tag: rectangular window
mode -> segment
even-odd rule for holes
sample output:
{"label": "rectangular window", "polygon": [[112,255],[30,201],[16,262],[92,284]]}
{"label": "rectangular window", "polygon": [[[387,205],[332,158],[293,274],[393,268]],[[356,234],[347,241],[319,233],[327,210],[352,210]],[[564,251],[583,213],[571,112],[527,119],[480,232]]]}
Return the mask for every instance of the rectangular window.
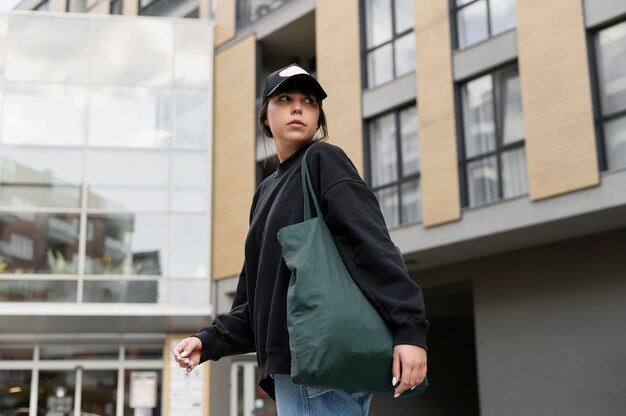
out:
{"label": "rectangular window", "polygon": [[416,106],[411,106],[373,119],[368,122],[368,181],[377,197],[388,227],[393,228],[403,224],[420,221],[422,217],[420,182],[419,129]]}
{"label": "rectangular window", "polygon": [[458,48],[465,48],[510,29],[516,27],[516,19],[515,0],[455,0],[457,43]]}
{"label": "rectangular window", "polygon": [[367,72],[367,87],[371,88],[385,83],[415,70],[415,39],[413,31],[414,21],[413,0],[364,0],[364,16],[366,37],[365,42],[365,57]]}
{"label": "rectangular window", "polygon": [[595,36],[594,44],[597,69],[597,80],[599,95],[600,124],[602,130],[601,151],[601,169],[618,169],[626,167],[626,21],[624,21],[599,31]]}
{"label": "rectangular window", "polygon": [[475,206],[485,204],[503,198],[509,198],[525,194],[528,190],[524,144],[523,118],[519,78],[517,66],[497,71],[470,81],[461,86],[463,122],[463,131],[461,169],[464,185],[464,206]]}

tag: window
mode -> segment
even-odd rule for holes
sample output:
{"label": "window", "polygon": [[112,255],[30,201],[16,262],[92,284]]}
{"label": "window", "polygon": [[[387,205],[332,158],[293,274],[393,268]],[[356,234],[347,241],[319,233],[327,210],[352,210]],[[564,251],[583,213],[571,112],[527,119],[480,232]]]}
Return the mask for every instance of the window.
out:
{"label": "window", "polygon": [[36,11],[49,11],[49,0],[45,0],[38,4],[34,9]]}
{"label": "window", "polygon": [[123,14],[123,0],[111,0],[110,3],[110,7],[109,11],[111,15],[115,14],[119,15]]}
{"label": "window", "polygon": [[365,40],[365,57],[367,72],[367,87],[371,88],[377,86],[401,76],[415,71],[415,39],[413,30],[414,22],[413,0],[364,0]]}
{"label": "window", "polygon": [[601,30],[596,34],[594,43],[598,76],[597,80],[599,95],[600,123],[602,131],[601,150],[601,169],[617,169],[626,167],[626,21]]}
{"label": "window", "polygon": [[515,0],[455,0],[456,16],[457,42],[458,48],[464,48],[473,45],[490,37],[515,27],[516,21]]}
{"label": "window", "polygon": [[523,119],[519,78],[517,66],[497,71],[468,82],[461,86],[463,122],[463,131],[461,171],[465,180],[464,205],[475,206],[491,202],[503,198],[510,198],[527,193],[528,189],[524,145]]}
{"label": "window", "polygon": [[412,106],[401,110],[375,118],[368,123],[368,180],[371,187],[377,197],[388,227],[393,228],[403,224],[420,221],[422,217],[420,189],[420,163],[418,142],[419,136],[419,128],[416,107]]}

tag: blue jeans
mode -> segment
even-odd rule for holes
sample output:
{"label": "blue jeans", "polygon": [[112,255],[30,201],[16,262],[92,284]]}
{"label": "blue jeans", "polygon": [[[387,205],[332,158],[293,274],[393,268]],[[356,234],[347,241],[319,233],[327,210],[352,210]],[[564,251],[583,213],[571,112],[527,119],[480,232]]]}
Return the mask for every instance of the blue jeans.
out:
{"label": "blue jeans", "polygon": [[274,374],[275,391],[278,416],[367,416],[373,393],[365,392],[353,392],[337,389],[326,389],[295,384],[291,381],[291,376],[286,374]]}

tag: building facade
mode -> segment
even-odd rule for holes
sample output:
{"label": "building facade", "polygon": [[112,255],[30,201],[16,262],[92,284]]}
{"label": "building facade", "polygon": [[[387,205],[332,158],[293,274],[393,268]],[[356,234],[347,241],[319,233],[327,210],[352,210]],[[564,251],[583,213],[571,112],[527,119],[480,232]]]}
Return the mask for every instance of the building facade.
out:
{"label": "building facade", "polygon": [[[211,169],[207,172],[210,262],[206,262],[212,315],[229,311],[242,263],[249,207],[256,185],[277,166],[272,145],[262,137],[255,122],[265,75],[294,61],[316,75],[330,96],[324,103],[332,142],[343,148],[376,194],[394,242],[400,247],[411,276],[424,290],[429,321],[429,391],[420,397],[398,400],[375,395],[370,414],[488,415],[621,414],[626,405],[623,395],[626,334],[620,318],[626,314],[626,122],[626,5],[619,1],[584,0],[550,1],[480,0],[215,0],[211,11],[215,19],[212,115],[209,124]],[[207,392],[205,415],[275,415],[274,405],[256,385],[257,371],[254,355],[228,357],[204,366],[209,375],[200,389]],[[154,348],[168,349],[178,337],[194,332],[209,314],[196,313],[181,319],[167,318],[176,325],[156,328],[150,336],[136,328],[125,331],[140,339],[157,335],[135,350],[135,341],[109,342],[118,355],[117,396],[131,383],[125,360],[129,352],[154,362],[130,361],[130,368],[162,371],[164,381],[171,382],[170,357],[156,354]],[[61,11],[202,18],[208,16],[208,2],[159,0],[81,1],[22,2],[23,7]],[[51,338],[33,347],[35,358],[24,359],[33,341],[14,326],[12,347],[4,350],[0,370],[38,360],[63,342]],[[22,280],[14,273],[34,245],[13,232],[4,241],[13,254],[13,272],[3,271],[1,282]],[[146,247],[130,256],[147,269],[158,270],[162,263],[155,248]],[[160,403],[162,414],[176,414],[173,404],[187,401],[163,386]],[[84,300],[89,252],[79,237],[77,251]],[[113,222],[102,221],[102,228],[133,229],[134,218],[118,218]],[[112,254],[106,264],[135,264],[122,249],[118,260]],[[88,220],[91,207],[86,200],[75,213]],[[93,369],[77,371],[75,378],[94,379]],[[11,299],[3,310],[15,310],[26,304]],[[66,321],[48,324],[58,332],[68,331]],[[28,165],[22,176],[44,176]],[[133,306],[128,299],[120,301],[120,311]],[[62,229],[71,229],[73,223],[65,219]],[[81,340],[92,333],[64,338]],[[79,194],[88,201],[90,188]],[[67,243],[60,252],[73,252]],[[100,318],[92,323],[107,328]],[[170,311],[184,308],[177,303]]]}
{"label": "building facade", "polygon": [[208,369],[189,375],[166,360],[172,344],[192,328],[210,323],[210,225],[212,56],[213,26],[209,20],[99,15],[95,13],[71,14],[16,11],[0,15],[0,310],[0,415],[98,414],[103,416],[181,414],[204,414],[208,412]]}

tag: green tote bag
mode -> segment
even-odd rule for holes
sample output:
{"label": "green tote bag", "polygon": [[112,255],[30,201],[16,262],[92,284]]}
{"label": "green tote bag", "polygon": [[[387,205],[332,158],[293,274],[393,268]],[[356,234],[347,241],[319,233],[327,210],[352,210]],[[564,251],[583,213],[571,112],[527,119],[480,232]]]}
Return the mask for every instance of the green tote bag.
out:
{"label": "green tote bag", "polygon": [[[350,391],[367,391],[393,394],[394,390],[391,383],[392,371],[393,337],[391,332],[379,314],[362,293],[347,271],[334,242],[333,238],[322,217],[320,207],[311,182],[306,162],[308,149],[302,160],[301,174],[304,199],[304,222],[281,228],[277,236],[282,247],[283,257],[292,274],[287,295],[287,320],[291,357],[291,376],[294,383],[325,388],[338,388]],[[424,392],[429,382],[425,380],[413,390],[407,390],[402,396],[410,396]],[[309,194],[313,201],[317,216],[312,218],[309,201]]]}

